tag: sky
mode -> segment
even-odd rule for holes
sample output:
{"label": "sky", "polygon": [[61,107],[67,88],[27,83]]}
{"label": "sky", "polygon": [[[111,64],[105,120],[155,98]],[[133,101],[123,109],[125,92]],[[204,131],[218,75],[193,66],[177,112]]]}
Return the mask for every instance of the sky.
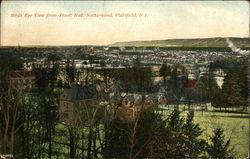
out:
{"label": "sky", "polygon": [[[249,37],[249,7],[250,3],[246,1],[12,1],[8,0],[1,3],[1,46],[14,46],[19,45],[21,46],[30,45],[103,45],[124,41],[158,40],[169,39],[199,38],[222,37]],[[113,17],[85,17],[87,14],[112,14]],[[136,15],[136,17],[117,17],[116,14]],[[60,14],[68,15],[72,14],[72,17],[60,17]],[[35,14],[44,14],[45,17],[35,17]],[[47,14],[54,14],[58,17],[46,17]],[[82,14],[84,17],[74,17],[74,14]],[[31,15],[31,17],[25,17],[25,13]]]}

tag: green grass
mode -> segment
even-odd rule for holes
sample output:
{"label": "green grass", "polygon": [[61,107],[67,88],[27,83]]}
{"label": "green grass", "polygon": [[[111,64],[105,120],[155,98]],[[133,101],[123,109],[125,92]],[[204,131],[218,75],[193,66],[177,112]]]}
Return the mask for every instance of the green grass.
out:
{"label": "green grass", "polygon": [[[194,122],[199,124],[202,129],[204,130],[202,135],[201,137],[205,139],[205,140],[209,142],[212,135],[215,128],[220,127],[224,129],[225,139],[226,140],[231,139],[231,148],[234,147],[234,156],[238,159],[244,159],[248,157],[249,143],[250,142],[249,135],[249,119],[250,115],[249,114],[221,112],[217,108],[209,107],[208,108],[209,111],[204,111],[203,113],[199,110],[200,108],[201,107],[193,106],[194,112]],[[185,117],[186,117],[187,113],[184,110],[183,112],[184,108],[183,106],[179,106],[179,110],[183,113],[180,114]],[[170,114],[171,110],[167,110],[163,112],[166,117]],[[170,108],[173,107],[174,106],[170,106]],[[187,105],[185,108],[186,108],[187,111]]]}
{"label": "green grass", "polygon": [[195,112],[195,119],[194,117],[195,122],[199,123],[202,129],[204,129],[203,135],[202,137],[207,140],[209,140],[209,138],[213,133],[213,129],[217,127],[222,127],[224,130],[226,140],[227,138],[228,140],[231,136],[231,146],[234,147],[235,155],[236,158],[247,158],[248,154],[249,146],[249,115],[245,114],[233,113],[211,112],[204,112],[202,117],[201,112]]}

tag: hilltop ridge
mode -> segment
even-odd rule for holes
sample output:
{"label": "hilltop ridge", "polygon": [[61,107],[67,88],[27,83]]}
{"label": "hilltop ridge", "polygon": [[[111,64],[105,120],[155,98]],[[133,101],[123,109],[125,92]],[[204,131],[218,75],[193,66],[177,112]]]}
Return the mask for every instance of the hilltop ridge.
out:
{"label": "hilltop ridge", "polygon": [[[136,41],[118,42],[108,45],[111,46],[145,46],[145,47],[149,46],[168,47],[228,47],[228,43],[226,41],[227,38],[221,37],[218,37],[214,38],[207,38],[187,39],[174,39],[160,40],[140,41]],[[243,48],[250,47],[250,38],[244,38],[228,37],[234,44],[237,47]]]}

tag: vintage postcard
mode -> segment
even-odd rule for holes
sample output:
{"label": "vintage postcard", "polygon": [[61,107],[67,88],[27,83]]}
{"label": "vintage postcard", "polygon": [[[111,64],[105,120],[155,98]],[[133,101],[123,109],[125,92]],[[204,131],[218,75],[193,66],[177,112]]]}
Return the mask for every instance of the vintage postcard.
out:
{"label": "vintage postcard", "polygon": [[242,159],[249,158],[249,55],[250,48],[249,25],[249,1],[239,1],[123,1],[25,1],[3,0],[1,4],[0,72],[0,159],[56,159],[163,159],[230,158]]}

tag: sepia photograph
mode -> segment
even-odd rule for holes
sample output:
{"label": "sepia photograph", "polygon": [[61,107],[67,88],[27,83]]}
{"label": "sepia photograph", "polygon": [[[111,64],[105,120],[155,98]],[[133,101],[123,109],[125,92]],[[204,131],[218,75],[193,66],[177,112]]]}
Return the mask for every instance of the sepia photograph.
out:
{"label": "sepia photograph", "polygon": [[157,1],[128,0],[122,1],[91,1],[85,0],[73,1],[61,0],[53,1],[25,0],[1,0],[0,39],[0,159],[248,159],[250,155],[250,137],[249,133],[250,105],[249,83],[250,73],[250,2],[246,0],[182,1],[169,0]]}

